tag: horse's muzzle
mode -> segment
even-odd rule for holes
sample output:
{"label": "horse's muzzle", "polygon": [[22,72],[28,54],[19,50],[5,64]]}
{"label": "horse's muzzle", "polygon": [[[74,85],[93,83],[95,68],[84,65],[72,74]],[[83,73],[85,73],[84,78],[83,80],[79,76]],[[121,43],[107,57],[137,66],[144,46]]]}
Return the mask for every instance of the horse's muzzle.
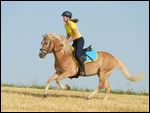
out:
{"label": "horse's muzzle", "polygon": [[46,56],[44,54],[40,52],[39,55],[40,58],[44,58]]}
{"label": "horse's muzzle", "polygon": [[45,57],[47,53],[46,51],[40,50],[39,55],[40,58],[45,58]]}

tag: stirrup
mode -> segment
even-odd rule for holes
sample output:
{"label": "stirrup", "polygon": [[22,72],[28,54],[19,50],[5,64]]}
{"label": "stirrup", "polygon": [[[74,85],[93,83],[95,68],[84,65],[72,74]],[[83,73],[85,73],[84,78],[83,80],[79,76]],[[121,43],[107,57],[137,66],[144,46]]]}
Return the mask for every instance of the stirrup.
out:
{"label": "stirrup", "polygon": [[86,75],[86,72],[82,70],[82,71],[79,72],[79,75]]}
{"label": "stirrup", "polygon": [[93,45],[88,46],[88,47],[83,49],[83,51],[91,51],[92,50],[91,46]]}

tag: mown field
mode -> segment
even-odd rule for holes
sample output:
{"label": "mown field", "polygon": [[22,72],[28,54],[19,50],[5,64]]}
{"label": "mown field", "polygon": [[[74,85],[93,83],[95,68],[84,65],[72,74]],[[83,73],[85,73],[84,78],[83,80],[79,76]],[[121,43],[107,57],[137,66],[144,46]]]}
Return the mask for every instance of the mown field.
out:
{"label": "mown field", "polygon": [[110,94],[107,101],[105,102],[101,101],[103,100],[104,93],[99,93],[95,95],[92,99],[88,100],[85,98],[92,92],[80,91],[75,91],[51,89],[48,92],[47,98],[43,96],[44,89],[33,88],[25,87],[19,87],[1,86],[1,111],[51,111],[65,112],[74,111],[101,111],[99,112],[106,111],[113,111],[111,112],[118,111],[123,111],[138,112],[136,111],[144,112],[148,112],[149,110],[149,95],[138,95],[118,94]]}

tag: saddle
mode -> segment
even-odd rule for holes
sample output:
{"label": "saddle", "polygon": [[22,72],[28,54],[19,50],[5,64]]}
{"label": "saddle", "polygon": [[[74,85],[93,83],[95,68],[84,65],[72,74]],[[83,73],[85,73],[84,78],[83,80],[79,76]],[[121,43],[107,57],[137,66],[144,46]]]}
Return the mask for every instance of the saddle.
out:
{"label": "saddle", "polygon": [[[98,57],[97,52],[92,49],[92,45],[88,46],[88,47],[83,49],[82,54],[80,58],[82,61],[83,62],[85,63],[90,62],[96,61]],[[78,63],[76,60],[75,54],[73,49],[73,56],[76,63]]]}
{"label": "saddle", "polygon": [[85,62],[87,57],[89,57],[93,62],[93,59],[85,53],[88,51],[92,51],[91,45],[89,46],[88,47],[83,49],[81,57],[82,62]]}
{"label": "saddle", "polygon": [[[83,62],[85,63],[92,62],[96,61],[98,59],[98,55],[97,52],[92,49],[91,45],[89,46],[88,47],[83,49],[82,54],[80,58],[82,61]],[[76,63],[78,63],[75,57],[75,54],[73,49],[73,57]],[[74,76],[72,77],[68,77],[71,78],[78,78],[78,76]]]}

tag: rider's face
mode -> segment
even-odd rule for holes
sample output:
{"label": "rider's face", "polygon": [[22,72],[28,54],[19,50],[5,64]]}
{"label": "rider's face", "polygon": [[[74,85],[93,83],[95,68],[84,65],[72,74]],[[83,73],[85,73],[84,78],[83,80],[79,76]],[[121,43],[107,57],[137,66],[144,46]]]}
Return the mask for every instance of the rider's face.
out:
{"label": "rider's face", "polygon": [[64,22],[66,22],[70,19],[68,18],[70,17],[64,16],[63,17]]}

